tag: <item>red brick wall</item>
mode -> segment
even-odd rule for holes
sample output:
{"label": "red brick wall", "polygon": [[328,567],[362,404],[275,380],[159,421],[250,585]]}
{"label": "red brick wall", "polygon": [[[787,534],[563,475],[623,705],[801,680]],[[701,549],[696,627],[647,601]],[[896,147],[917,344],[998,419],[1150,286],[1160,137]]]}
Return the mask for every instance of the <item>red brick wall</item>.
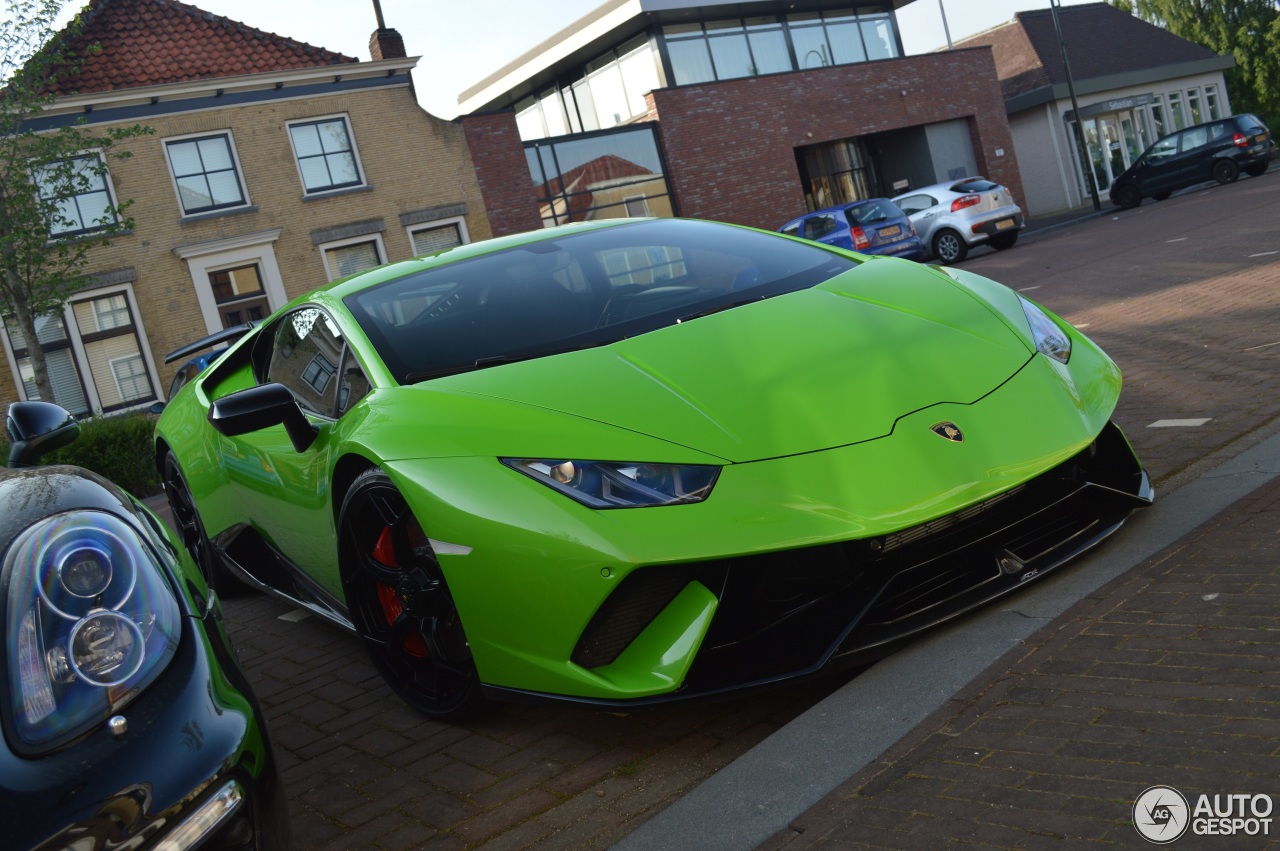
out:
{"label": "red brick wall", "polygon": [[991,50],[983,47],[861,64],[657,90],[650,94],[659,122],[670,184],[682,216],[713,219],[772,229],[806,209],[794,151],[798,147],[959,118],[969,119],[979,173],[1008,186],[1018,200],[1024,196]]}
{"label": "red brick wall", "polygon": [[463,116],[461,120],[493,236],[500,236],[542,228],[539,210],[513,111]]}

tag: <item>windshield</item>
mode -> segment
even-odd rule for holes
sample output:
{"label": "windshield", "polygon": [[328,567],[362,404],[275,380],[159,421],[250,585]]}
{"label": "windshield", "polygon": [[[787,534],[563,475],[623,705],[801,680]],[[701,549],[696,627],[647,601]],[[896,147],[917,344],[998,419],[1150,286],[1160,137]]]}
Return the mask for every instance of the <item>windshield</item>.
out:
{"label": "windshield", "polygon": [[785,238],[709,222],[658,219],[581,232],[567,232],[521,246],[455,262],[396,279],[345,297],[344,301],[398,382],[408,383],[482,367],[610,343],[705,314],[816,285],[856,266],[859,261]]}

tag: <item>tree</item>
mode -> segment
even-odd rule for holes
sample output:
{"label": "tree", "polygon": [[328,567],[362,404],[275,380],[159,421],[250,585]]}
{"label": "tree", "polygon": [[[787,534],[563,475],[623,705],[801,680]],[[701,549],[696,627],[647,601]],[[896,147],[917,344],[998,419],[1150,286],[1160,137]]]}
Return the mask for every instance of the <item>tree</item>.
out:
{"label": "tree", "polygon": [[131,202],[114,199],[108,183],[109,161],[129,157],[129,152],[112,148],[121,141],[154,131],[140,125],[92,130],[84,122],[42,131],[33,130],[30,121],[55,103],[58,81],[73,79],[84,57],[95,49],[82,43],[83,17],[79,16],[59,32],[54,26],[64,0],[6,0],[3,22],[0,26],[0,99],[0,316],[20,334],[29,354],[36,391],[41,400],[55,399],[37,329],[40,319],[63,306],[72,292],[82,284],[91,250],[109,243],[109,238],[133,227],[125,212]]}
{"label": "tree", "polygon": [[1114,6],[1132,13],[1185,39],[1205,46],[1219,53],[1233,55],[1238,65],[1225,73],[1229,97],[1235,112],[1254,112],[1271,126],[1280,120],[1280,11],[1275,0],[1111,0]]}

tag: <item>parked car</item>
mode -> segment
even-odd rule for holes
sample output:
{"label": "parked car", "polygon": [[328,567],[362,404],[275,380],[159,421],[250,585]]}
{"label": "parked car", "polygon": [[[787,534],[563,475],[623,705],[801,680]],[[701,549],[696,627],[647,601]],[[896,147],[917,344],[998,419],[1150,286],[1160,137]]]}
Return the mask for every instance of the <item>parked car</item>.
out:
{"label": "parked car", "polygon": [[1120,370],[1093,342],[1027,298],[973,273],[858,253],[742,227],[677,218],[583,223],[480,242],[359,274],[295,299],[238,342],[171,402],[156,425],[156,453],[167,489],[180,495],[185,544],[205,566],[297,603],[358,635],[392,690],[430,717],[454,720],[482,709],[486,698],[545,698],[619,707],[701,696],[806,676],[883,655],[905,638],[1038,579],[1100,542],[1153,495],[1145,473],[1111,416],[1121,389]]}
{"label": "parked car", "polygon": [[1163,201],[1174,191],[1210,180],[1225,184],[1235,181],[1241,171],[1256,177],[1265,173],[1276,152],[1276,144],[1267,127],[1253,114],[1239,114],[1227,118],[1192,126],[1159,139],[1152,145],[1125,171],[1115,178],[1110,189],[1111,203],[1124,208],[1137,207],[1146,196]]}
{"label": "parked car", "polygon": [[913,260],[920,260],[924,254],[924,247],[910,221],[894,203],[884,198],[873,198],[818,210],[792,220],[779,228],[779,232],[866,254],[897,256]]}
{"label": "parked car", "polygon": [[911,190],[892,199],[909,217],[922,241],[940,263],[950,264],[962,261],[972,247],[985,243],[998,250],[1004,250],[1015,246],[1019,232],[1025,225],[1023,213],[1006,187],[979,176],[931,185]]}
{"label": "parked car", "polygon": [[4,636],[0,676],[3,745],[0,749],[0,820],[4,848],[79,849],[136,848],[289,848],[287,810],[263,719],[248,682],[227,642],[220,605],[177,537],[136,500],[93,472],[70,466],[32,467],[41,455],[73,440],[80,428],[65,410],[47,402],[20,402],[9,406],[6,424],[12,447],[7,468],[0,468],[0,623]]}

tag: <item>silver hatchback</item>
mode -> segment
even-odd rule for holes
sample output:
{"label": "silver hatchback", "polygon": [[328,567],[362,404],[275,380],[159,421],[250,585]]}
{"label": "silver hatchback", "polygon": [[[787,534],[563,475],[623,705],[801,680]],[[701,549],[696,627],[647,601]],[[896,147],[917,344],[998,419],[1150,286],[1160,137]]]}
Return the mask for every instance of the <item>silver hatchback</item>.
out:
{"label": "silver hatchback", "polygon": [[1025,226],[1023,213],[1007,188],[982,177],[969,177],[914,189],[892,199],[908,216],[922,241],[939,262],[949,264],[963,260],[971,247],[984,243],[1002,251],[1015,245],[1020,230]]}

